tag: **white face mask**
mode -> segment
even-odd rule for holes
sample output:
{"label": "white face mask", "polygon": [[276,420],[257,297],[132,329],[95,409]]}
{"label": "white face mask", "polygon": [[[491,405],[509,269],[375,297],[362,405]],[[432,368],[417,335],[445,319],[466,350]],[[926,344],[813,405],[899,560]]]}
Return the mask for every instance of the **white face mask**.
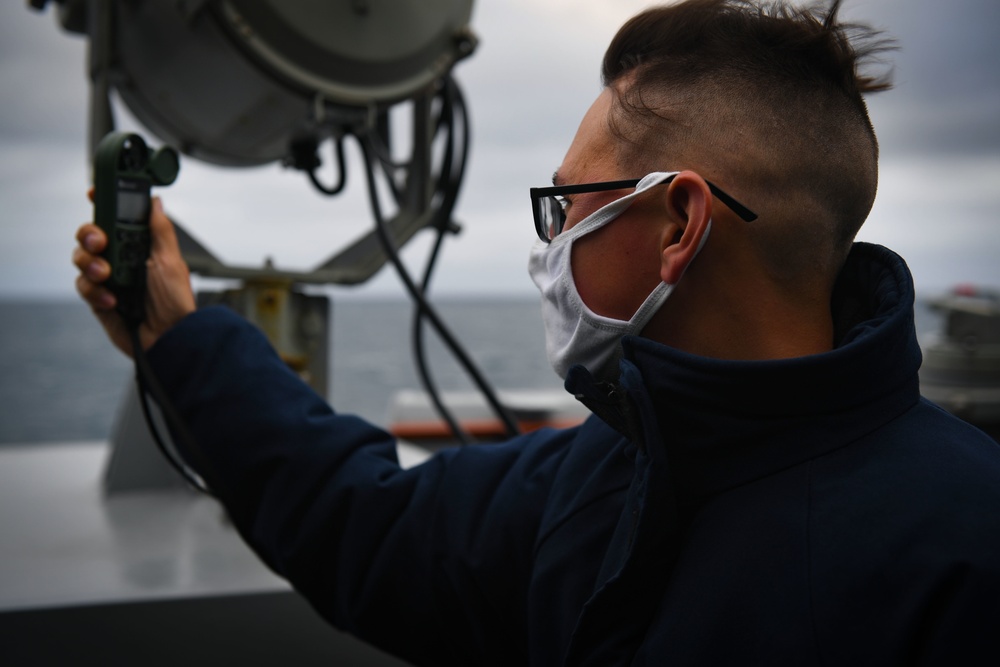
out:
{"label": "white face mask", "polygon": [[[642,179],[632,193],[606,205],[555,238],[548,245],[538,239],[532,248],[529,259],[529,274],[540,291],[543,323],[545,328],[547,355],[556,373],[564,379],[572,365],[581,364],[600,380],[614,380],[618,374],[617,363],[621,353],[620,340],[624,335],[637,335],[671,294],[673,286],[662,282],[653,290],[628,321],[598,315],[588,308],[578,293],[571,271],[571,249],[575,240],[609,223],[623,213],[641,193],[673,176],[678,172],[655,172]],[[699,252],[707,238],[711,225],[711,221],[698,247]]]}

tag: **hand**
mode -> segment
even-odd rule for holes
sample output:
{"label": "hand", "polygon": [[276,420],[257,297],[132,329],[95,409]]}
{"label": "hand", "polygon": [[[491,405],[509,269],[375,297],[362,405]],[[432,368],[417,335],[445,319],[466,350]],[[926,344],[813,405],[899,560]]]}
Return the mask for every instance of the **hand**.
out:
{"label": "hand", "polygon": [[[139,330],[140,342],[144,350],[148,350],[162,334],[195,309],[195,298],[191,287],[189,270],[181,255],[173,225],[164,213],[159,197],[153,199],[150,219],[151,249],[147,265],[146,319],[141,323]],[[125,323],[115,309],[116,303],[115,296],[104,284],[110,276],[110,264],[99,255],[107,245],[106,235],[97,225],[89,223],[81,226],[75,236],[79,244],[74,250],[73,262],[81,272],[76,281],[76,287],[84,301],[88,303],[113,343],[127,355],[132,356],[132,343]],[[93,197],[92,189],[88,196]]]}

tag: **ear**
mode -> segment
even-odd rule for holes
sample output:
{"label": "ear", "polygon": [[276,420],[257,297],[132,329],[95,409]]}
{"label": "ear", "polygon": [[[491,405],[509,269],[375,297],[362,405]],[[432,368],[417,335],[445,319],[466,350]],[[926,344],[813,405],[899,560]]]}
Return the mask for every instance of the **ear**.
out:
{"label": "ear", "polygon": [[678,174],[668,186],[666,197],[671,223],[667,228],[662,239],[661,252],[661,280],[665,283],[672,285],[677,283],[698,252],[708,230],[711,218],[712,200],[711,192],[705,180],[695,172],[685,171]]}

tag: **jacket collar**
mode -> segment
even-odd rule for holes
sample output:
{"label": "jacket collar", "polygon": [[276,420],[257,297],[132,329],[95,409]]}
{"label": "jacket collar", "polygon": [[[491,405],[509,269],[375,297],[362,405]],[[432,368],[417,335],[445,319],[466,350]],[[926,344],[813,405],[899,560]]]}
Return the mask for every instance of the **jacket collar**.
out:
{"label": "jacket collar", "polygon": [[903,260],[887,249],[869,244],[855,244],[837,282],[831,304],[838,333],[838,346],[830,352],[793,359],[747,362],[718,360],[692,355],[637,336],[623,339],[622,375],[618,384],[596,383],[582,366],[571,370],[565,386],[601,418],[640,447],[649,446],[651,457],[668,456],[680,494],[687,502],[737,486],[847,445],[898,416],[919,400],[917,373],[921,360],[913,323],[913,281]]}

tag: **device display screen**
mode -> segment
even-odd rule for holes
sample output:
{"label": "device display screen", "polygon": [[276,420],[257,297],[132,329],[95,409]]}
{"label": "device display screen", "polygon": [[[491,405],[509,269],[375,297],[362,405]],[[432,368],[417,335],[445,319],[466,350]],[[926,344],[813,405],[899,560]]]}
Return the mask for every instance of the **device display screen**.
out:
{"label": "device display screen", "polygon": [[145,223],[148,219],[149,213],[148,209],[149,201],[149,197],[145,193],[134,191],[119,190],[117,198],[117,215],[118,219]]}

